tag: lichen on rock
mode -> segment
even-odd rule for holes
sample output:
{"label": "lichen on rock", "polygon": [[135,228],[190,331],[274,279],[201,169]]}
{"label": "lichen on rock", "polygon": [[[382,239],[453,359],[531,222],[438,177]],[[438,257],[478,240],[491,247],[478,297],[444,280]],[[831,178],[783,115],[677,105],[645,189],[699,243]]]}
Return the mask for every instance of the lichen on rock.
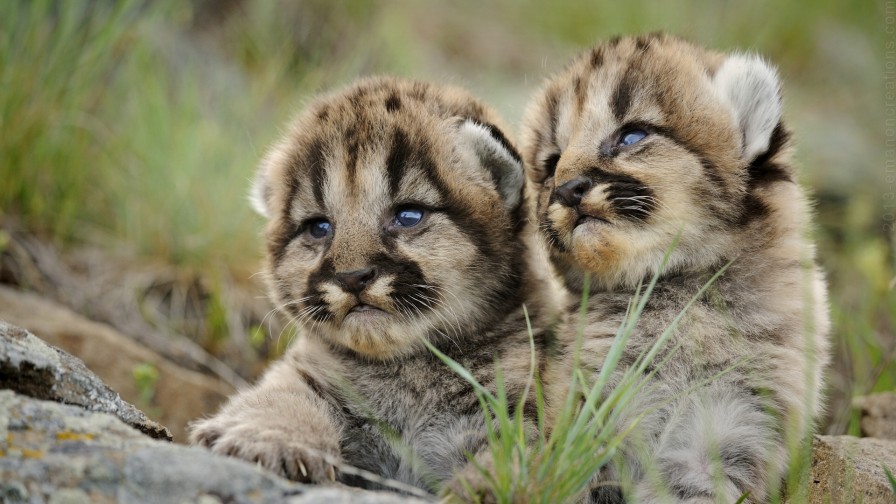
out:
{"label": "lichen on rock", "polygon": [[127,424],[156,439],[172,440],[171,433],[163,426],[151,420],[132,405],[122,400],[118,394],[106,385],[77,358],[46,344],[35,336],[24,330],[0,321],[0,388],[11,390],[30,397],[76,405],[91,411],[108,413],[117,417]]}

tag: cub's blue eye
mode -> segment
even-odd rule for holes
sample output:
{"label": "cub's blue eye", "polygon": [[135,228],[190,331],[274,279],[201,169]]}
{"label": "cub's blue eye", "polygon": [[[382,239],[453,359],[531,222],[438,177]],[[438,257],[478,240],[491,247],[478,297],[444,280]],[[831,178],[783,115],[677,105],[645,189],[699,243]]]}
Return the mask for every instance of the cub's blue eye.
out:
{"label": "cub's blue eye", "polygon": [[400,209],[396,212],[393,224],[399,227],[411,227],[415,226],[421,222],[424,216],[424,210],[416,207],[405,207]]}
{"label": "cub's blue eye", "polygon": [[333,231],[332,224],[328,221],[324,219],[317,219],[308,223],[307,227],[309,235],[313,238],[320,239],[327,237],[332,234]]}
{"label": "cub's blue eye", "polygon": [[639,142],[645,138],[648,134],[643,130],[637,129],[634,129],[623,132],[620,137],[619,144],[621,146],[630,146],[635,144]]}

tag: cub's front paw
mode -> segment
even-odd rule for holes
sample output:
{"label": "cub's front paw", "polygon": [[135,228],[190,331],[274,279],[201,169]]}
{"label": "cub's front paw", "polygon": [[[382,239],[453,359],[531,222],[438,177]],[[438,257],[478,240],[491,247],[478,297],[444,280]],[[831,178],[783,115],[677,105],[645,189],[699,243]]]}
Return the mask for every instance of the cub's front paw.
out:
{"label": "cub's front paw", "polygon": [[313,426],[308,426],[307,430],[272,422],[270,418],[237,418],[219,415],[212,418],[195,422],[190,427],[190,441],[194,444],[203,446],[218,454],[240,458],[257,463],[269,470],[296,481],[308,483],[326,483],[335,481],[337,467],[341,462],[338,440],[326,433],[316,432]]}

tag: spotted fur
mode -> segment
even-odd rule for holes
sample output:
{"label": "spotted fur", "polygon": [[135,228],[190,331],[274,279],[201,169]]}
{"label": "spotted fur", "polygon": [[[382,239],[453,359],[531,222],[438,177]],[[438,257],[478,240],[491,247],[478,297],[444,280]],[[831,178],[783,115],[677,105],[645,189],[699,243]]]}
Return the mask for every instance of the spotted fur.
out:
{"label": "spotted fur", "polygon": [[[272,298],[303,334],[286,356],[269,370],[258,385],[234,397],[215,417],[194,424],[192,440],[216,451],[254,460],[293,479],[318,482],[336,478],[353,485],[377,486],[354,473],[338,471],[343,464],[434,492],[468,463],[466,454],[477,454],[486,447],[486,428],[474,389],[423,346],[425,340],[465,366],[487,387],[494,387],[496,360],[500,364],[510,397],[519,397],[530,374],[530,356],[523,302],[534,316],[549,311],[528,262],[522,159],[505,135],[495,114],[463,90],[391,78],[371,78],[313,101],[264,158],[251,194],[254,206],[267,217],[268,272]],[[539,362],[550,352],[551,335],[538,329],[534,334]],[[423,218],[414,226],[401,226],[402,210],[418,209]]]}
{"label": "spotted fur", "polygon": [[[551,261],[576,303],[587,280],[591,283],[581,360],[592,369],[599,369],[636,290],[658,274],[658,284],[626,347],[611,384],[648,348],[715,273],[732,263],[689,311],[650,370],[649,385],[623,414],[626,426],[644,414],[624,451],[624,462],[605,472],[592,494],[594,502],[618,502],[625,494],[636,502],[733,502],[748,492],[747,502],[766,502],[788,465],[786,444],[806,435],[822,406],[822,371],[828,359],[826,289],[808,233],[811,225],[808,199],[797,182],[787,128],[782,123],[778,77],[774,69],[756,55],[715,53],[662,33],[613,40],[593,48],[549,80],[532,101],[525,118],[523,150],[542,237],[549,245]],[[610,483],[628,478],[634,483],[622,492]],[[659,271],[665,254],[677,240],[665,269]]]}

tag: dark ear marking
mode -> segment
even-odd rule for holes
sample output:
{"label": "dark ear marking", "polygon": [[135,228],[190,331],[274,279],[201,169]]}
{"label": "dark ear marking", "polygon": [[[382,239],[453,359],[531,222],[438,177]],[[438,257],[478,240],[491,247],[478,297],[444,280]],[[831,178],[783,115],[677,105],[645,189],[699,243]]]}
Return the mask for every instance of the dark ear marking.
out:
{"label": "dark ear marking", "polygon": [[782,122],[779,122],[773,131],[769,144],[768,150],[756,158],[748,167],[749,182],[748,182],[750,190],[756,187],[762,186],[778,182],[794,182],[793,178],[787,170],[777,163],[772,160],[789,145],[790,134],[785,127]]}
{"label": "dark ear marking", "polygon": [[790,138],[790,134],[780,120],[775,127],[770,138],[768,149],[751,162],[749,168],[751,172],[762,169],[788,145]]}
{"label": "dark ear marking", "polygon": [[521,164],[523,163],[522,157],[514,146],[506,137],[501,130],[494,125],[490,123],[470,118],[468,120],[482,127],[486,128],[494,140],[501,144],[501,145],[515,161]]}
{"label": "dark ear marking", "polygon": [[487,170],[504,202],[506,207],[511,210],[515,210],[522,201],[524,181],[523,159],[515,148],[498,128],[491,124],[468,118],[460,119],[459,130],[464,141],[473,148],[483,167]]}

